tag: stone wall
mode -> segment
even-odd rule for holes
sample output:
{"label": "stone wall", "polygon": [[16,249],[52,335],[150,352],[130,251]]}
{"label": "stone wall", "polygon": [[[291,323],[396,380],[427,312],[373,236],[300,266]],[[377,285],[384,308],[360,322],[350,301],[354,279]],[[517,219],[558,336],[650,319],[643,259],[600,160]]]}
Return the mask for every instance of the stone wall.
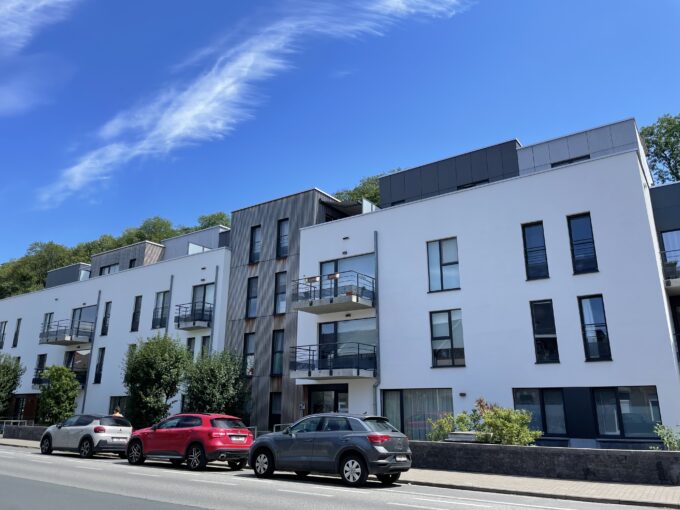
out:
{"label": "stone wall", "polygon": [[413,468],[446,470],[549,478],[628,483],[680,485],[680,452],[659,451],[592,449],[528,446],[513,446],[482,444],[469,444],[438,442],[411,441],[410,445],[413,453]]}
{"label": "stone wall", "polygon": [[3,439],[13,439],[32,440],[39,441],[42,435],[47,428],[43,426],[24,426],[8,425],[4,427]]}

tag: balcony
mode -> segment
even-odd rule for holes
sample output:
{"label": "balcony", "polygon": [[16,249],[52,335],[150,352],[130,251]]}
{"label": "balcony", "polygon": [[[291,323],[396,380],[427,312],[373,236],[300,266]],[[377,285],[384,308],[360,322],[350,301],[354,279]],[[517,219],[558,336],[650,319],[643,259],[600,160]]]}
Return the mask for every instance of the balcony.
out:
{"label": "balcony", "polygon": [[43,330],[39,336],[39,343],[44,344],[68,346],[92,342],[95,326],[94,322],[82,321],[61,320],[61,321],[52,322],[43,326]]}
{"label": "balcony", "polygon": [[375,278],[353,271],[346,271],[326,275],[304,278],[293,282],[292,307],[296,310],[317,314],[367,309],[374,307],[375,285]]}
{"label": "balcony", "polygon": [[671,250],[667,251],[661,252],[661,257],[665,284],[668,294],[672,296],[676,295],[680,295],[680,250]]}
{"label": "balcony", "polygon": [[346,378],[375,378],[377,373],[376,345],[351,342],[346,343],[299,346],[291,348],[290,375],[291,379],[317,379],[315,380]]}
{"label": "balcony", "polygon": [[[36,368],[34,374],[32,381],[32,385],[37,386],[43,386],[49,384],[49,379],[43,375],[44,369]],[[85,386],[87,378],[87,368],[71,368],[71,370],[74,374],[77,381],[80,383],[81,387]]]}
{"label": "balcony", "polygon": [[177,305],[177,311],[175,317],[175,328],[183,330],[189,330],[210,328],[213,317],[213,306],[211,303],[199,302]]}

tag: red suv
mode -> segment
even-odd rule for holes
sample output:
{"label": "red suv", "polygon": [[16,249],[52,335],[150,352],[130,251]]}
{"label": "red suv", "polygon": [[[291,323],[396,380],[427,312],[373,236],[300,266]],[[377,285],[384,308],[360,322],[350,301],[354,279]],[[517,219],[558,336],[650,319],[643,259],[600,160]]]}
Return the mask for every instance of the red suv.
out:
{"label": "red suv", "polygon": [[190,470],[203,470],[207,463],[213,461],[226,461],[231,469],[240,470],[246,465],[249,449],[253,441],[253,436],[240,419],[232,416],[217,414],[179,414],[170,417],[151,427],[135,431],[130,438],[127,448],[127,456],[129,464],[141,464],[147,459],[166,459],[176,466],[180,466],[185,460]]}

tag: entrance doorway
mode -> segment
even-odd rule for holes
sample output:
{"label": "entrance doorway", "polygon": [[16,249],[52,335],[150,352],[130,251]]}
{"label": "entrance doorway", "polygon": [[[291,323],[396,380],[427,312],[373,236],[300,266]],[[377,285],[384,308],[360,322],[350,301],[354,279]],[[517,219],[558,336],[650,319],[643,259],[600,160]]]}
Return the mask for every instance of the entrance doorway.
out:
{"label": "entrance doorway", "polygon": [[308,414],[331,412],[348,412],[348,387],[345,383],[338,385],[328,385],[308,386]]}

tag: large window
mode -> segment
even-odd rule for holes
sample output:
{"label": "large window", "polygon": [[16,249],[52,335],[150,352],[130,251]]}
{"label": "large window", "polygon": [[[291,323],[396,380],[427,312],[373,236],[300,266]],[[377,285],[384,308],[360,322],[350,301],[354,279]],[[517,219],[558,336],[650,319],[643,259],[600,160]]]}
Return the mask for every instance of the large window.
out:
{"label": "large window", "polygon": [[530,303],[532,319],[535,350],[536,356],[536,363],[559,363],[559,357],[556,332],[552,301],[550,300],[545,300],[541,301],[535,301]]}
{"label": "large window", "polygon": [[3,349],[4,347],[5,336],[6,334],[7,321],[1,321],[0,324],[0,349]]}
{"label": "large window", "polygon": [[287,277],[287,272],[280,272],[275,274],[275,293],[274,297],[275,301],[274,306],[274,314],[282,314],[286,313],[286,299]]}
{"label": "large window", "polygon": [[571,251],[574,274],[580,274],[598,271],[598,266],[592,228],[590,213],[585,213],[568,217],[569,230],[571,245]]}
{"label": "large window", "polygon": [[526,275],[527,280],[543,279],[549,277],[547,257],[543,226],[542,221],[529,224],[522,225],[523,235]]}
{"label": "large window", "polygon": [[140,316],[141,312],[142,300],[142,296],[136,296],[134,302],[132,317],[131,326],[131,332],[137,332],[139,329]]}
{"label": "large window", "polygon": [[152,320],[152,329],[166,328],[168,323],[170,299],[170,291],[162,291],[156,293],[154,310]]}
{"label": "large window", "polygon": [[384,390],[382,402],[383,406],[382,414],[387,417],[390,423],[399,429],[412,440],[427,440],[427,433],[432,429],[428,420],[436,420],[446,414],[453,413],[452,389],[447,388],[429,389]]}
{"label": "large window", "polygon": [[208,283],[194,286],[192,290],[192,297],[191,312],[195,320],[212,321],[213,312],[213,308],[215,300],[215,283]]}
{"label": "large window", "polygon": [[582,332],[586,357],[586,361],[604,361],[611,360],[611,353],[606,319],[602,295],[591,296],[579,297],[579,303],[581,318]]}
{"label": "large window", "polygon": [[251,264],[259,262],[261,257],[262,235],[262,230],[260,225],[251,227],[250,245],[249,256],[249,261]]}
{"label": "large window", "polygon": [[105,353],[105,348],[98,348],[98,355],[94,378],[93,384],[100,384],[101,382],[103,370],[104,361]]}
{"label": "large window", "polygon": [[123,415],[127,414],[127,404],[128,396],[111,396],[110,401],[108,415],[112,415],[117,407],[118,407]]}
{"label": "large window", "polygon": [[456,289],[460,288],[460,277],[459,270],[457,238],[427,242],[429,281],[429,289],[431,292]]}
{"label": "large window", "polygon": [[190,357],[193,360],[195,356],[195,337],[188,337],[186,341],[186,347]]}
{"label": "large window", "polygon": [[244,337],[244,355],[243,353],[244,372],[246,376],[251,377],[254,375],[255,361],[255,333],[246,333]]}
{"label": "large window", "polygon": [[247,293],[246,314],[246,318],[252,318],[256,317],[257,313],[258,303],[258,277],[252,277],[248,278],[247,285]]}
{"label": "large window", "polygon": [[656,386],[639,386],[637,387],[600,388],[593,389],[593,395],[595,403],[599,434],[605,436],[623,436],[632,438],[647,437],[655,437],[654,427],[657,423],[661,423],[661,418]]}
{"label": "large window", "polygon": [[104,315],[103,316],[100,335],[103,336],[108,336],[112,303],[113,302],[109,301],[105,303]]}
{"label": "large window", "polygon": [[680,278],[680,230],[662,232],[662,255],[664,274],[664,279],[676,279]]}
{"label": "large window", "polygon": [[360,255],[322,262],[320,266],[321,282],[321,298],[335,297],[350,292],[355,293],[367,299],[373,299],[374,291],[375,263],[375,253]]}
{"label": "large window", "polygon": [[269,413],[269,429],[273,431],[274,425],[281,424],[282,404],[282,392],[270,392]]}
{"label": "large window", "polygon": [[44,317],[42,325],[42,332],[45,333],[49,331],[51,327],[51,323],[53,322],[53,318],[54,316],[53,312],[49,312],[44,314]]}
{"label": "large window", "polygon": [[439,311],[430,313],[431,331],[432,367],[465,366],[465,360],[462,323],[462,311],[458,309],[456,310]]}
{"label": "large window", "polygon": [[513,393],[515,409],[529,411],[532,416],[530,427],[531,429],[543,431],[546,435],[566,435],[566,426],[563,394],[561,389],[514,389]]}
{"label": "large window", "polygon": [[16,348],[18,345],[19,338],[22,319],[18,318],[16,322],[16,326],[13,338],[12,344],[12,348]]}
{"label": "large window", "polygon": [[36,376],[45,368],[46,364],[47,354],[40,354],[37,356],[36,367]]}
{"label": "large window", "polygon": [[99,272],[99,276],[117,273],[119,270],[119,263],[109,265],[101,266]]}
{"label": "large window", "polygon": [[272,339],[271,376],[281,376],[283,373],[283,363],[284,341],[284,330],[273,330]]}
{"label": "large window", "polygon": [[289,253],[289,220],[286,218],[278,221],[277,226],[277,243],[276,254],[278,258],[286,257]]}

